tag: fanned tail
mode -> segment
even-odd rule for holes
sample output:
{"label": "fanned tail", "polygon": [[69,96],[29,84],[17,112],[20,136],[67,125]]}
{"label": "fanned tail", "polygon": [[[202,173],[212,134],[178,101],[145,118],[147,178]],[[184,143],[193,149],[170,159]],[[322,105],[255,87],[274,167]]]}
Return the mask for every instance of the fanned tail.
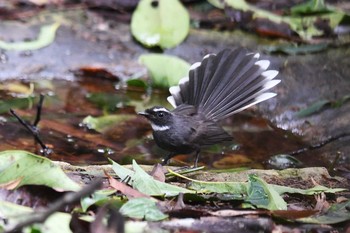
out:
{"label": "fanned tail", "polygon": [[196,63],[192,65],[189,73],[189,77],[180,80],[179,85],[170,88],[170,92],[172,96],[168,97],[168,101],[175,107],[184,104],[193,105],[203,114],[209,119],[217,121],[230,116],[260,102],[264,101],[275,96],[275,93],[268,92],[266,91],[278,84],[281,80],[274,80],[279,71],[271,70],[267,70],[270,63],[268,60],[259,60],[259,54],[248,53],[245,49],[240,48],[235,50],[224,50],[217,54],[210,54],[204,57],[201,63]]}

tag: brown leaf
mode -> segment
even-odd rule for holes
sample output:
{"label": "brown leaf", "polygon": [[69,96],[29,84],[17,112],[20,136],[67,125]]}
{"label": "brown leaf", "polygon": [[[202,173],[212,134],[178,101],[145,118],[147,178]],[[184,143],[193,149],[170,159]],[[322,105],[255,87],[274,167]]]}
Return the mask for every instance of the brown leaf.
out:
{"label": "brown leaf", "polygon": [[271,211],[259,210],[218,210],[220,211],[209,212],[210,214],[214,216],[227,217],[241,216],[246,215],[252,215],[269,214],[270,212]]}
{"label": "brown leaf", "polygon": [[8,190],[12,190],[16,188],[23,179],[23,177],[18,177],[17,179],[13,180],[10,181],[6,183],[0,184],[0,188]]}
{"label": "brown leaf", "polygon": [[164,172],[163,167],[161,164],[157,163],[158,164],[155,164],[150,174],[154,179],[162,182],[165,182],[165,176]]}
{"label": "brown leaf", "polygon": [[119,191],[128,197],[128,199],[132,198],[145,197],[151,198],[151,197],[134,189],[130,187],[124,183],[118,181],[112,177],[105,171],[105,175],[107,176],[111,187]]}
{"label": "brown leaf", "polygon": [[286,219],[293,219],[291,220],[302,218],[308,217],[313,215],[317,213],[319,211],[313,210],[275,210],[271,212],[273,216],[280,217]]}

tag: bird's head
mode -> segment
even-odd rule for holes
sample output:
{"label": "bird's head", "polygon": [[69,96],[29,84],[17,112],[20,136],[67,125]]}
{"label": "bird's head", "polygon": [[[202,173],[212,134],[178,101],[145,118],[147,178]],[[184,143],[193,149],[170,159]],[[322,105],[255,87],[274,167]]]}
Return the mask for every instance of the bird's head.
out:
{"label": "bird's head", "polygon": [[156,131],[164,131],[170,129],[172,123],[173,113],[172,113],[167,109],[163,107],[156,106],[149,109],[147,109],[143,112],[139,112],[138,114],[143,116],[147,118],[150,122],[153,130]]}

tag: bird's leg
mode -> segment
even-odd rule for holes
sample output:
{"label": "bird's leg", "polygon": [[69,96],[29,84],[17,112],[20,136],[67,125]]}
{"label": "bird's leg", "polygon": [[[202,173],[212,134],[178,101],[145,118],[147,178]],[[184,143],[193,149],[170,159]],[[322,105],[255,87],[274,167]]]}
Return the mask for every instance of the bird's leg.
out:
{"label": "bird's leg", "polygon": [[194,163],[194,167],[195,169],[198,165],[198,161],[200,156],[200,150],[199,148],[196,152],[196,155]]}
{"label": "bird's leg", "polygon": [[161,165],[163,165],[163,166],[168,164],[170,159],[176,155],[175,153],[169,153],[169,154],[165,156],[162,160]]}

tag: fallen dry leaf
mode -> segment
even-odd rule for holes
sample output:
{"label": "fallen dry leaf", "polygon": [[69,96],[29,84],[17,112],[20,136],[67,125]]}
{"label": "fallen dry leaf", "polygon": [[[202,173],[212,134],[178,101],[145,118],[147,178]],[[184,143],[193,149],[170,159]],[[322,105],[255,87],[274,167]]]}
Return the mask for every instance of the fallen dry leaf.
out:
{"label": "fallen dry leaf", "polygon": [[165,182],[165,176],[164,172],[163,167],[161,164],[157,163],[158,164],[155,164],[150,174],[154,179],[162,182]]}
{"label": "fallen dry leaf", "polygon": [[13,180],[10,181],[6,183],[0,184],[0,188],[8,190],[12,190],[16,188],[23,179],[23,177],[18,177],[17,179]]}
{"label": "fallen dry leaf", "polygon": [[128,197],[128,199],[132,198],[136,198],[143,197],[151,198],[151,197],[134,189],[130,187],[124,183],[118,181],[112,177],[105,171],[105,174],[107,177],[111,187],[119,191]]}

